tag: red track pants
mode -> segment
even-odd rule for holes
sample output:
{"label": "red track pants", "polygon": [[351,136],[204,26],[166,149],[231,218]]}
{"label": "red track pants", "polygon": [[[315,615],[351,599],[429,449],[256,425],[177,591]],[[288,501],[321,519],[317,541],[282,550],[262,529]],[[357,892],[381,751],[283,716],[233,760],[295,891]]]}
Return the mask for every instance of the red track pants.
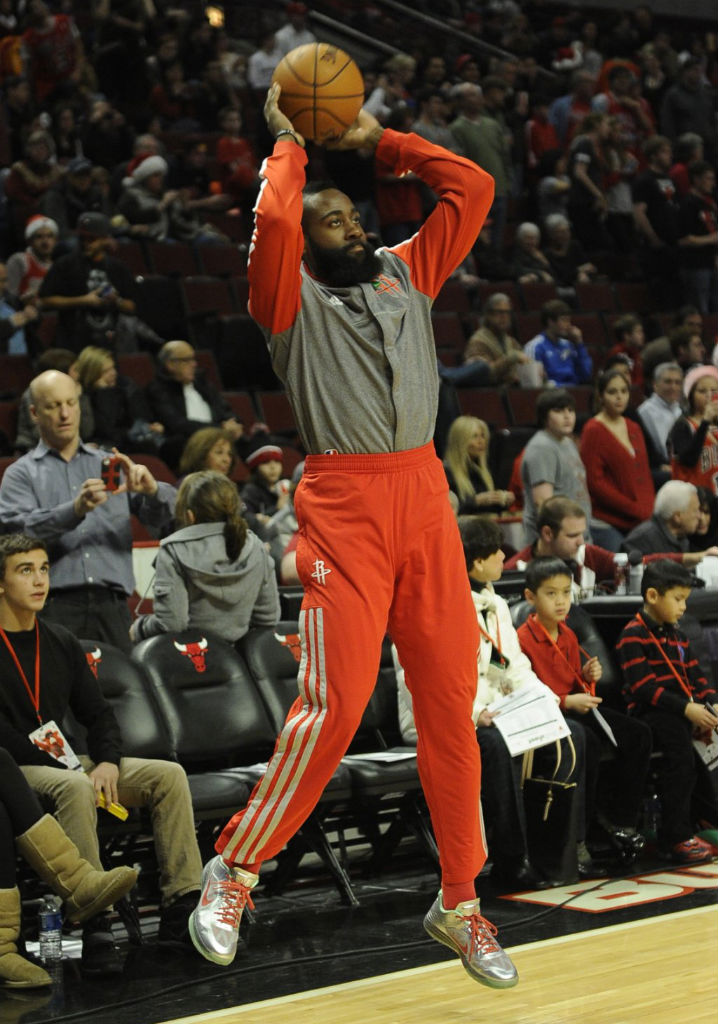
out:
{"label": "red track pants", "polygon": [[399,453],[309,456],[294,499],[300,532],[296,563],[305,591],[300,620],[302,652],[298,681],[300,696],[291,709],[266,772],[255,788],[246,807],[227,823],[215,846],[228,862],[253,866],[276,855],[308,817],[353,738],[377,678],[383,637],[388,629],[396,645],[412,697],[418,736],[418,766],[440,853],[443,883],[455,884],[475,879],[487,858],[480,812],[480,756],[471,714],[477,686],[478,629],[458,529],[448,501],[445,474],[432,445]]}

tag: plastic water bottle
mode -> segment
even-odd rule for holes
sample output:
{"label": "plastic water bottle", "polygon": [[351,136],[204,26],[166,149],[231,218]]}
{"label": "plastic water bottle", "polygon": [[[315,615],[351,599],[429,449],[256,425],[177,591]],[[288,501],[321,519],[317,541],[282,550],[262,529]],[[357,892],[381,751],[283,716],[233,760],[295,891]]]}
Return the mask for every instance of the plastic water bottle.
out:
{"label": "plastic water bottle", "polygon": [[642,830],[648,840],[656,841],[661,826],[662,811],[660,800],[657,793],[653,792],[644,799],[643,813],[644,821]]}
{"label": "plastic water bottle", "polygon": [[630,565],[628,585],[628,593],[632,595],[640,595],[644,568],[642,560],[641,561]]}
{"label": "plastic water bottle", "polygon": [[629,566],[627,553],[616,553],[614,556],[614,568],[615,590],[615,595],[623,595],[627,594],[628,584],[628,576]]}
{"label": "plastic water bottle", "polygon": [[39,954],[43,962],[47,964],[58,963],[62,957],[62,916],[60,908],[60,902],[55,896],[48,896],[43,899],[38,915]]}

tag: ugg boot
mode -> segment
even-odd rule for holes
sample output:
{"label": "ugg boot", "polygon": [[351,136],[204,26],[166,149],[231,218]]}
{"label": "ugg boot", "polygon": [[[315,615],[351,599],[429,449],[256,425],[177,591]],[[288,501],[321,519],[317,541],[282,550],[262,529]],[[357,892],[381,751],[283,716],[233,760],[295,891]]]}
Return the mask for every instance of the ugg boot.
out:
{"label": "ugg boot", "polygon": [[9,987],[35,987],[51,985],[52,980],[45,970],[19,955],[17,951],[16,941],[20,933],[21,913],[21,904],[19,891],[16,887],[12,889],[0,889],[0,983]]}
{"label": "ugg boot", "polygon": [[46,814],[22,835],[16,838],[17,850],[44,881],[65,900],[65,915],[71,922],[78,923],[92,917],[125,895],[136,884],[137,872],[129,867],[118,867],[106,872],[94,869],[83,857],[53,816]]}

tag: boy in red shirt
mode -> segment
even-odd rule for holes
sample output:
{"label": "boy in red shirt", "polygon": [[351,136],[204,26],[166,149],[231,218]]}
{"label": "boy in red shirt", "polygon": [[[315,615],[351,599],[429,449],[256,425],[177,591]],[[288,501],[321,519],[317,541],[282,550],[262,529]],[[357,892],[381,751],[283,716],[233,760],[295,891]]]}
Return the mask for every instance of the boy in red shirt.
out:
{"label": "boy in red shirt", "polygon": [[[590,826],[594,817],[609,837],[625,863],[631,863],[644,846],[645,839],[635,830],[651,755],[651,734],[645,725],[611,708],[597,710],[602,701],[594,690],[603,673],[598,657],[590,657],[581,648],[575,633],[565,622],[571,606],[572,573],[569,567],[560,559],[551,556],[533,559],[527,567],[525,596],[535,610],[518,630],[519,641],[535,672],[559,697],[562,711],[584,728],[586,748],[586,824]],[[584,843],[579,845],[579,861],[590,857]],[[613,753],[610,761],[601,762],[602,752],[607,749]]]}
{"label": "boy in red shirt", "polygon": [[707,773],[698,774],[698,760],[693,749],[693,737],[708,739],[718,726],[715,708],[718,696],[707,681],[685,635],[675,627],[684,613],[694,579],[686,568],[669,560],[658,560],[646,566],[642,582],[643,609],[624,627],[616,648],[624,678],[624,695],[628,703],[629,714],[649,726],[662,757],[657,764],[656,784],[661,806],[660,840],[673,860],[682,863],[696,863],[712,856],[712,847],[693,834],[691,807],[700,802],[700,810],[694,817],[710,816],[712,825],[716,823],[715,799]]}

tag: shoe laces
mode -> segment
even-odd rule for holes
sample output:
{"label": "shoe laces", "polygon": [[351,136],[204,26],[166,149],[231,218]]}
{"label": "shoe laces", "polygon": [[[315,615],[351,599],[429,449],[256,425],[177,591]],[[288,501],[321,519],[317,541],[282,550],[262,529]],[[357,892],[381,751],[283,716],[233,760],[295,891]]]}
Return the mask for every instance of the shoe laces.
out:
{"label": "shoe laces", "polygon": [[472,949],[476,946],[479,952],[484,955],[500,951],[501,948],[495,938],[497,934],[497,928],[479,913],[475,912],[469,915],[461,915],[462,919],[468,922]]}
{"label": "shoe laces", "polygon": [[254,905],[250,895],[250,890],[244,885],[231,879],[227,879],[216,883],[221,902],[216,915],[220,921],[233,927],[237,927],[242,913],[246,906],[254,911]]}

